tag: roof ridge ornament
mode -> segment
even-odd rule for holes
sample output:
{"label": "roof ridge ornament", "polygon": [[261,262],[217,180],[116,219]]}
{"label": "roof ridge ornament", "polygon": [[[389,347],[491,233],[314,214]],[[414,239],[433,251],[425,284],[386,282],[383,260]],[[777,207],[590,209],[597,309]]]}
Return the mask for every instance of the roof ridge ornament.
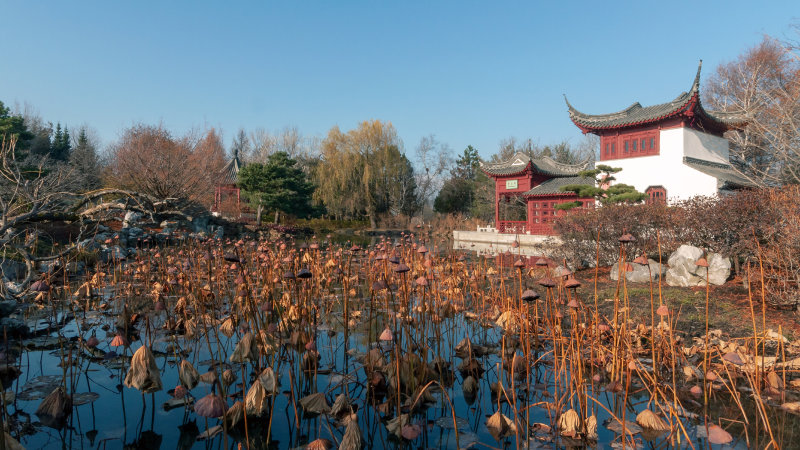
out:
{"label": "roof ridge ornament", "polygon": [[700,59],[699,62],[695,78],[694,77],[693,83],[690,90],[691,93],[695,93],[699,92],[699,87],[701,74],[702,64],[702,59]]}

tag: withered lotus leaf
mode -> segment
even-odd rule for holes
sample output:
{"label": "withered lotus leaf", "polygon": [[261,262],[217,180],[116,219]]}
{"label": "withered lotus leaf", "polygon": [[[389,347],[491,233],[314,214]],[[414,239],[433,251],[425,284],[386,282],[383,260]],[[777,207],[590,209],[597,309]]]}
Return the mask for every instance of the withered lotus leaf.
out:
{"label": "withered lotus leaf", "polygon": [[261,416],[268,411],[267,392],[261,382],[257,381],[252,384],[247,393],[245,400],[246,411],[248,415]]}
{"label": "withered lotus leaf", "polygon": [[595,440],[598,438],[597,431],[597,418],[594,414],[587,418],[586,423],[586,438],[593,440]]}
{"label": "withered lotus leaf", "polygon": [[311,442],[306,446],[306,450],[328,450],[333,447],[333,443],[326,439],[321,438],[315,440]]}
{"label": "withered lotus leaf", "polygon": [[261,373],[258,378],[258,380],[264,388],[267,395],[271,395],[278,392],[278,385],[274,371],[271,367],[266,367]]}
{"label": "withered lotus leaf", "polygon": [[718,425],[714,424],[710,424],[708,427],[708,441],[709,443],[722,445],[730,443],[733,439],[730,433],[729,433],[723,429]]}
{"label": "withered lotus leaf", "polygon": [[478,385],[477,381],[473,376],[469,375],[464,380],[462,384],[462,389],[465,396],[475,396],[478,390]]}
{"label": "withered lotus leaf", "polygon": [[348,424],[339,446],[339,450],[361,450],[363,444],[362,440],[361,431],[357,420],[351,420]]}
{"label": "withered lotus leaf", "polygon": [[313,393],[299,400],[301,407],[306,411],[310,413],[321,414],[330,414],[331,408],[328,404],[324,394],[322,393]]}
{"label": "withered lotus leaf", "polygon": [[643,428],[658,431],[665,431],[670,430],[670,426],[661,418],[649,409],[646,409],[639,413],[636,418],[636,422]]}
{"label": "withered lotus leaf", "polygon": [[7,432],[4,431],[5,445],[5,450],[25,450],[25,448]]}
{"label": "withered lotus leaf", "polygon": [[198,372],[188,360],[182,360],[179,367],[179,379],[182,385],[189,389],[193,389],[198,384],[200,377]]}
{"label": "withered lotus leaf", "polygon": [[235,333],[236,329],[236,323],[232,317],[228,317],[220,326],[219,331],[229,338]]}
{"label": "withered lotus leaf", "polygon": [[243,420],[244,416],[245,408],[243,401],[237,401],[226,411],[224,419],[229,429],[230,428],[234,427]]}
{"label": "withered lotus leaf", "polygon": [[47,426],[54,428],[61,428],[72,410],[72,402],[70,397],[66,393],[62,385],[52,391],[48,396],[44,398],[35,413],[42,423]]}
{"label": "withered lotus leaf", "polygon": [[222,377],[223,384],[226,386],[232,386],[234,382],[235,382],[237,378],[236,374],[233,370],[229,369],[228,369],[223,372]]}
{"label": "withered lotus leaf", "polygon": [[497,411],[487,419],[486,426],[490,433],[498,442],[516,433],[516,428],[513,422],[499,411]]}
{"label": "withered lotus leaf", "polygon": [[415,440],[421,433],[421,427],[417,424],[413,424],[409,425],[402,426],[401,434],[404,439],[409,440]]}
{"label": "withered lotus leaf", "polygon": [[125,386],[135,388],[145,393],[150,393],[162,390],[162,384],[159,370],[154,357],[149,348],[145,346],[141,346],[132,356],[130,367],[125,379]]}
{"label": "withered lotus leaf", "polygon": [[383,330],[379,338],[380,342],[381,341],[389,342],[393,340],[393,336],[391,331],[388,327]]}
{"label": "withered lotus leaf", "polygon": [[398,437],[402,437],[402,428],[409,424],[410,419],[408,414],[402,414],[388,421],[386,426],[388,431]]}
{"label": "withered lotus leaf", "polygon": [[346,414],[351,414],[352,412],[351,403],[349,399],[346,394],[342,393],[337,396],[331,409],[330,414],[335,417],[340,417]]}
{"label": "withered lotus leaf", "polygon": [[196,402],[194,409],[199,416],[209,418],[216,418],[221,417],[226,413],[227,406],[221,396],[210,393]]}
{"label": "withered lotus leaf", "polygon": [[569,409],[559,417],[558,424],[558,428],[559,432],[563,435],[571,436],[575,436],[580,429],[580,417],[577,412],[573,409]]}

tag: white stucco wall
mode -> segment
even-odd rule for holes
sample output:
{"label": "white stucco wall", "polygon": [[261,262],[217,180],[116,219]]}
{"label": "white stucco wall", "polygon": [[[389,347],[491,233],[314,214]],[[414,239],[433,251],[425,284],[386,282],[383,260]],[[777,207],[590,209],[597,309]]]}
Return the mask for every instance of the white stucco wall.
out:
{"label": "white stucco wall", "polygon": [[681,127],[660,131],[660,154],[656,156],[648,156],[614,160],[603,162],[613,167],[619,167],[623,170],[616,174],[617,183],[633,185],[638,191],[643,192],[650,186],[665,186],[670,201],[687,199],[697,195],[717,195],[717,182],[715,178],[698,171],[683,164],[683,157],[687,156],[711,161],[727,163],[728,145],[726,140],[712,135]]}

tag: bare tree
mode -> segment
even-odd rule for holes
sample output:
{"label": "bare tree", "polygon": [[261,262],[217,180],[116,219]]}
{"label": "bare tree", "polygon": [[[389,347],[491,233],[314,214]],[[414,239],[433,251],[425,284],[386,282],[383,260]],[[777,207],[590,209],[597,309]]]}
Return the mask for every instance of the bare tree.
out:
{"label": "bare tree", "polygon": [[433,198],[439,191],[444,183],[447,174],[451,168],[453,163],[452,151],[447,144],[439,143],[436,139],[433,134],[422,137],[416,149],[416,163],[417,167],[415,171],[417,199],[423,213],[424,214],[426,208],[430,207]]}
{"label": "bare tree", "polygon": [[730,131],[726,134],[731,143],[731,157],[745,175],[767,184],[800,183],[800,54],[795,46],[765,36],[760,44],[746,51],[736,60],[719,66],[709,80],[704,91],[705,100],[710,107],[723,112],[744,113],[749,121],[745,129]]}
{"label": "bare tree", "polygon": [[210,129],[199,138],[189,135],[176,139],[162,126],[151,126],[139,124],[126,130],[120,140],[112,146],[110,168],[113,183],[122,188],[134,190],[159,199],[175,198],[208,203],[213,194],[214,187],[219,180],[221,170],[225,163],[224,150],[221,139],[214,129]]}
{"label": "bare tree", "polygon": [[[26,269],[24,280],[16,287],[0,282],[0,297],[24,295],[32,279],[36,263],[61,257],[75,250],[82,239],[95,231],[97,223],[120,211],[137,211],[153,218],[154,214],[175,215],[190,220],[189,216],[173,208],[172,204],[141,193],[115,189],[103,189],[84,194],[77,194],[71,188],[73,173],[67,164],[49,166],[46,158],[41,158],[36,166],[29,159],[24,162],[17,161],[16,140],[1,139],[0,145],[0,263],[13,256],[24,261]],[[59,250],[44,254],[35,251],[38,234],[35,225],[41,222],[64,221],[77,225],[80,231],[72,239],[72,243]]]}

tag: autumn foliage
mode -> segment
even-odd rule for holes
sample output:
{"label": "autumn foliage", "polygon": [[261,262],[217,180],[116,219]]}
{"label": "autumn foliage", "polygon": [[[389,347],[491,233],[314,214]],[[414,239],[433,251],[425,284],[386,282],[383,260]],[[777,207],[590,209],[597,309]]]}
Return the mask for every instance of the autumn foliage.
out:
{"label": "autumn foliage", "polygon": [[173,198],[209,204],[213,198],[214,188],[220,179],[222,169],[225,163],[225,153],[220,137],[212,128],[198,138],[191,134],[180,137],[175,137],[161,125],[156,126],[139,124],[126,129],[120,139],[112,146],[109,176],[111,183],[119,187],[138,191],[160,199]]}
{"label": "autumn foliage", "polygon": [[697,197],[668,206],[660,204],[608,205],[592,210],[580,210],[559,218],[555,225],[564,243],[561,256],[578,265],[591,265],[598,258],[601,265],[611,265],[618,257],[619,246],[618,237],[628,232],[637,238],[630,246],[629,255],[645,254],[657,261],[659,253],[665,263],[668,256],[682,244],[690,244],[712,252],[718,252],[733,258],[736,270],[742,276],[752,280],[757,299],[761,299],[761,286],[763,281],[765,302],[775,305],[795,305],[800,299],[800,187],[795,186],[778,189],[751,190],[720,197]]}

